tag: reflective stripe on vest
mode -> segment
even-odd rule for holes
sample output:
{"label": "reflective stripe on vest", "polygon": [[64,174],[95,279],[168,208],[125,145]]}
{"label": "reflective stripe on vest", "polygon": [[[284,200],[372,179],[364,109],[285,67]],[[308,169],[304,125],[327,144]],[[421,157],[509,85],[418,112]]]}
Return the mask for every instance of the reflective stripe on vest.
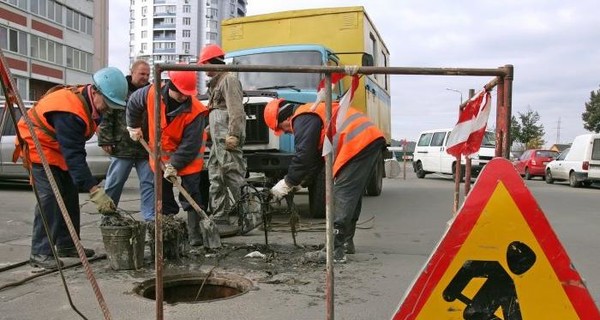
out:
{"label": "reflective stripe on vest", "polygon": [[[189,124],[193,122],[196,117],[202,113],[208,112],[208,109],[199,101],[196,98],[192,97],[190,112],[184,112],[178,115],[167,125],[165,113],[166,107],[161,97],[160,101],[161,123],[160,127],[162,132],[161,139],[161,159],[164,163],[168,163],[172,154],[176,151],[180,143],[185,129]],[[182,176],[200,172],[203,167],[203,160],[205,148],[205,142],[207,138],[207,134],[203,129],[202,143],[195,158],[187,165],[178,171],[178,175]],[[155,89],[153,83],[149,89],[146,101],[147,105],[149,133],[149,143],[151,150],[155,144],[155,140],[154,130],[155,126],[154,119],[154,105]],[[153,157],[150,157],[150,164],[153,171],[154,165]]]}
{"label": "reflective stripe on vest", "polygon": [[[55,135],[55,129],[47,121],[46,114],[50,112],[67,112],[75,115],[82,119],[86,125],[86,132],[85,137],[87,141],[92,137],[96,129],[96,125],[92,118],[91,114],[90,107],[82,96],[82,92],[87,86],[76,87],[71,87],[63,88],[46,95],[40,100],[28,111],[28,115],[32,121],[35,133],[37,136],[41,145],[43,153],[50,165],[54,165],[67,172],[68,168],[66,162],[60,150],[60,147]],[[39,153],[36,149],[32,138],[24,119],[20,119],[17,126],[20,134],[29,151],[29,160],[33,163],[41,163],[41,158]]]}
{"label": "reflective stripe on vest", "polygon": [[[341,126],[334,135],[332,143],[334,152],[333,175],[335,177],[340,169],[351,159],[371,143],[377,139],[384,136],[380,130],[372,123],[368,117],[354,108],[350,107]],[[321,119],[322,123],[326,123],[325,110],[325,103],[320,103],[314,111],[310,111],[312,104],[306,104],[299,107],[294,114],[292,121],[297,116],[304,113],[313,113],[318,115]],[[323,125],[321,132],[321,140],[318,147],[322,150],[322,147],[326,131]],[[332,114],[336,115],[339,108],[338,103],[332,103]]]}

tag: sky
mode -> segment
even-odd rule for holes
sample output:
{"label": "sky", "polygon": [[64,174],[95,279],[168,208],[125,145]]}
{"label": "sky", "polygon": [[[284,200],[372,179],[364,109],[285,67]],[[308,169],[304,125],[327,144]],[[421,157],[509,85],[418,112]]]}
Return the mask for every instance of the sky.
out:
{"label": "sky", "polygon": [[[538,112],[546,134],[544,138],[546,148],[555,143],[570,143],[577,135],[586,133],[581,117],[592,91],[600,90],[600,0],[507,0],[503,1],[391,0],[356,1],[352,0],[304,0],[300,1],[248,0],[247,15],[251,15],[298,9],[349,6],[364,6],[390,51],[390,67],[495,68],[509,64],[514,66],[512,109],[513,115],[524,114],[530,110]],[[460,98],[467,99],[469,89],[479,90],[493,77],[398,75],[391,75],[392,139],[417,140],[420,131],[439,128],[451,128],[457,123]],[[109,41],[109,65],[128,71],[128,22],[128,1],[114,1],[110,2]],[[488,127],[495,127],[496,89],[492,92],[493,106]]]}

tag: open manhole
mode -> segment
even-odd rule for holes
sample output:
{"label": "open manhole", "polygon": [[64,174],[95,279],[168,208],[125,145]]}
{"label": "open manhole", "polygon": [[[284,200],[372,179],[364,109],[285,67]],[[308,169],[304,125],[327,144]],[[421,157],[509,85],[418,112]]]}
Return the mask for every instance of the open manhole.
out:
{"label": "open manhole", "polygon": [[[245,293],[252,289],[253,285],[251,281],[243,277],[231,274],[224,275],[220,274],[211,274],[207,279],[206,274],[197,273],[191,274],[168,275],[163,277],[163,300],[169,304],[180,303],[209,302],[236,297]],[[145,298],[149,299],[156,300],[155,287],[155,277],[137,285],[134,289],[135,293]]]}

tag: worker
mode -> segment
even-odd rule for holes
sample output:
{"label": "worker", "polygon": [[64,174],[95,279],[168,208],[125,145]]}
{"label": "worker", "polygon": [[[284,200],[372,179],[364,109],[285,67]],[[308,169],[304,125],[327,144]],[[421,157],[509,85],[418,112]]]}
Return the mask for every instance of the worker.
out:
{"label": "worker", "polygon": [[[154,222],[154,189],[153,174],[149,166],[148,153],[140,143],[131,140],[127,131],[125,110],[111,109],[104,115],[98,131],[98,145],[110,155],[110,162],[104,186],[106,194],[112,199],[116,206],[118,206],[124,185],[128,178],[133,167],[135,167],[139,182],[139,189],[141,197],[140,206],[142,216],[145,222]],[[131,67],[131,74],[126,77],[128,84],[128,97],[135,91],[149,84],[150,66],[145,60],[136,60]],[[148,136],[148,127],[145,120],[142,126],[143,134]]]}
{"label": "worker", "polygon": [[[161,124],[155,124],[155,84],[150,85],[136,91],[131,95],[127,104],[126,117],[128,131],[131,139],[135,141],[145,138],[141,127],[144,121],[148,121],[148,138],[151,151],[155,152],[154,147],[156,140],[154,128],[159,127],[162,133],[161,140],[161,160],[164,164],[162,184],[163,192],[163,214],[170,218],[179,212],[179,207],[175,200],[171,178],[181,179],[182,186],[201,207],[203,203],[200,192],[201,176],[206,136],[204,132],[208,110],[196,97],[197,93],[197,78],[195,72],[187,71],[168,71],[169,80],[159,88],[160,100]],[[180,192],[179,199],[182,207],[187,213],[187,226],[190,245],[197,246],[202,245],[202,236],[199,224],[200,216]],[[152,171],[155,167],[153,157],[149,157]]]}
{"label": "worker", "polygon": [[[245,139],[246,117],[242,101],[243,93],[240,81],[232,74],[227,72],[207,71],[206,75],[211,78],[208,84],[209,129],[212,143],[208,163],[210,185],[209,189],[210,207],[213,216],[222,237],[234,235],[239,231],[237,225],[231,224],[229,213],[233,205],[240,199],[242,186],[246,184],[245,178],[246,172],[246,161],[243,157],[242,147]],[[211,44],[202,49],[199,59],[199,64],[209,64],[218,65],[225,64],[224,58],[225,52],[217,45]]]}
{"label": "worker", "polygon": [[[63,263],[58,257],[78,257],[77,251],[62,215],[51,184],[42,165],[42,154],[48,163],[57,187],[78,237],[80,233],[79,189],[89,191],[91,201],[96,204],[99,212],[103,214],[115,213],[116,208],[111,198],[107,196],[91,173],[86,160],[85,144],[94,134],[103,114],[109,109],[124,109],[127,92],[127,82],[122,72],[118,68],[108,67],[100,70],[92,75],[93,84],[73,86],[58,86],[49,90],[27,113],[33,124],[33,133],[39,140],[42,149],[37,149],[27,125],[23,118],[18,121],[17,152],[30,171],[32,184],[38,200],[34,213],[31,254],[29,262],[31,266],[54,270],[59,265],[63,267]],[[84,248],[85,256],[90,257],[95,254],[94,250]],[[51,246],[56,246],[58,258],[54,257]],[[43,228],[46,223],[48,229]]]}
{"label": "worker", "polygon": [[[354,237],[356,225],[360,215],[364,191],[376,165],[377,156],[386,146],[383,134],[365,115],[350,106],[344,117],[343,125],[336,130],[332,140],[334,157],[333,164],[334,185],[333,189],[334,213],[334,263],[346,263],[346,253],[355,254]],[[314,109],[312,103],[302,105],[275,98],[265,106],[264,117],[267,126],[278,135],[285,133],[294,134],[295,153],[291,160],[287,174],[270,190],[274,197],[279,199],[298,188],[302,182],[312,172],[318,172],[318,168],[323,163],[322,152],[326,130],[325,103],[319,103]],[[318,262],[324,262],[326,258],[325,251],[315,252]],[[340,109],[338,103],[332,103],[332,114],[336,115]]]}

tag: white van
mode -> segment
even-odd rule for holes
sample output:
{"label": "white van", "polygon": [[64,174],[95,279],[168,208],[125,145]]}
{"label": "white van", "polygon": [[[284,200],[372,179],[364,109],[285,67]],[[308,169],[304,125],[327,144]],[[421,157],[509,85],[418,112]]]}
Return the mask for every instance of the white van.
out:
{"label": "white van", "polygon": [[[413,168],[418,178],[424,178],[426,174],[433,173],[452,174],[454,179],[455,165],[456,158],[446,152],[447,146],[447,140],[452,129],[438,129],[436,130],[429,130],[421,132],[420,136],[415,148],[413,159]],[[472,176],[476,176],[481,170],[495,155],[495,133],[491,131],[487,131],[484,136],[480,149],[477,155],[472,155],[471,168]],[[464,177],[465,160],[463,156],[461,175]]]}
{"label": "white van", "polygon": [[600,182],[600,134],[584,134],[576,137],[567,153],[561,155],[555,160],[546,165],[546,180],[547,183],[552,183],[555,181],[568,181],[572,187],[589,186],[593,182]]}

